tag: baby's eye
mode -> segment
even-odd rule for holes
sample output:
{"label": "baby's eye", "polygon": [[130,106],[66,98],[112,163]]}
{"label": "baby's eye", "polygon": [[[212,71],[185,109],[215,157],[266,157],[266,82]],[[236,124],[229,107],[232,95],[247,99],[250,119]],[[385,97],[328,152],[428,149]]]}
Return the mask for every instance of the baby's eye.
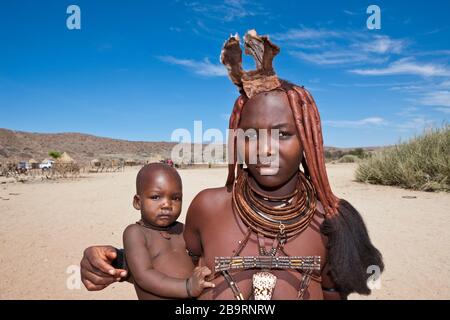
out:
{"label": "baby's eye", "polygon": [[149,197],[153,200],[158,200],[160,198],[159,195],[153,195]]}
{"label": "baby's eye", "polygon": [[182,197],[180,196],[177,196],[173,197],[173,200],[177,201],[181,201],[182,199]]}

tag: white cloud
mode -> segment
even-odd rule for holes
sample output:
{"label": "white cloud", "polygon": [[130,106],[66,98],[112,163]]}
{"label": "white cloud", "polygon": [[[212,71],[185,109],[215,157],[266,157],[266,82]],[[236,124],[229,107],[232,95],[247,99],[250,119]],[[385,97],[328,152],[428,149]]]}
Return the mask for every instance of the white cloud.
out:
{"label": "white cloud", "polygon": [[425,105],[433,106],[446,107],[450,107],[450,91],[443,90],[441,91],[437,91],[426,93],[424,95],[419,101],[420,104]]}
{"label": "white cloud", "polygon": [[179,65],[185,67],[191,71],[197,74],[205,76],[227,76],[228,74],[226,68],[220,64],[214,64],[210,62],[208,58],[206,58],[202,61],[198,61],[189,59],[182,59],[176,58],[172,56],[162,56],[158,58],[165,62],[175,65]]}
{"label": "white cloud", "polygon": [[439,87],[444,88],[450,88],[450,80],[446,80],[439,84]]}
{"label": "white cloud", "polygon": [[420,91],[424,90],[424,87],[419,85],[402,85],[398,86],[394,86],[388,89],[394,91],[398,91],[412,93],[416,93]]}
{"label": "white cloud", "polygon": [[206,3],[199,1],[195,1],[187,2],[185,5],[195,12],[201,14],[207,18],[218,20],[223,20],[228,22],[244,18],[250,16],[254,16],[266,14],[266,13],[261,4],[254,2],[246,0],[226,0],[221,3]]}
{"label": "white cloud", "polygon": [[386,36],[377,35],[369,41],[357,43],[355,46],[360,48],[364,51],[376,53],[381,54],[391,53],[400,54],[406,46],[406,41],[404,40],[391,39],[390,37]]}
{"label": "white cloud", "polygon": [[271,35],[271,39],[276,40],[283,41],[290,40],[288,41],[295,40],[305,40],[310,39],[317,40],[325,38],[333,38],[342,36],[340,32],[323,29],[302,28],[300,29],[290,29],[284,33],[278,33]]}
{"label": "white cloud", "polygon": [[343,128],[348,128],[357,129],[369,127],[374,127],[391,128],[399,131],[406,132],[413,130],[416,131],[421,131],[427,128],[436,126],[436,121],[432,120],[427,117],[423,115],[417,114],[414,111],[409,114],[401,115],[407,117],[401,122],[397,123],[389,122],[384,119],[380,117],[371,117],[359,120],[335,120],[323,121],[323,125],[332,127]]}
{"label": "white cloud", "polygon": [[382,126],[387,124],[387,123],[383,118],[379,117],[368,117],[370,118],[366,118],[358,120],[327,120],[323,121],[323,124],[328,126],[335,127],[345,127],[350,128],[361,127],[370,125],[375,126]]}
{"label": "white cloud", "polygon": [[402,39],[395,39],[385,35],[372,35],[365,32],[360,32],[315,28],[300,27],[302,28],[290,29],[283,33],[278,33],[271,35],[272,39],[282,42],[283,46],[292,49],[288,52],[293,56],[305,61],[316,64],[342,64],[369,63],[374,64],[386,62],[390,54],[401,54],[407,46],[407,41]]}
{"label": "white cloud", "polygon": [[392,63],[388,67],[375,69],[356,69],[350,70],[350,72],[361,75],[371,75],[375,76],[382,75],[418,75],[427,77],[434,76],[450,76],[450,70],[445,66],[432,63],[419,63],[410,58],[404,58]]}
{"label": "white cloud", "polygon": [[434,29],[430,31],[422,33],[420,34],[423,35],[429,35],[438,33],[443,30],[445,29],[441,28],[437,28],[435,29]]}
{"label": "white cloud", "polygon": [[348,10],[344,10],[342,11],[348,15],[355,16],[353,15],[358,15],[358,13]]}
{"label": "white cloud", "polygon": [[399,111],[401,112],[396,113],[396,115],[404,117],[409,117],[415,115],[419,110],[419,108],[414,106],[410,106],[410,107],[403,108]]}
{"label": "white cloud", "polygon": [[418,116],[405,121],[405,122],[394,125],[395,128],[402,131],[412,130],[421,131],[426,128],[435,126],[435,121],[430,119],[428,119],[424,116]]}
{"label": "white cloud", "polygon": [[181,28],[177,27],[169,27],[169,30],[173,32],[180,32],[183,30]]}
{"label": "white cloud", "polygon": [[308,62],[321,65],[342,64],[347,64],[351,63],[364,62],[369,60],[373,63],[381,63],[386,61],[386,58],[374,57],[370,57],[366,53],[355,51],[326,51],[318,53],[310,53],[298,51],[288,51],[293,56]]}
{"label": "white cloud", "polygon": [[443,113],[450,114],[450,108],[435,108],[435,110],[436,110]]}

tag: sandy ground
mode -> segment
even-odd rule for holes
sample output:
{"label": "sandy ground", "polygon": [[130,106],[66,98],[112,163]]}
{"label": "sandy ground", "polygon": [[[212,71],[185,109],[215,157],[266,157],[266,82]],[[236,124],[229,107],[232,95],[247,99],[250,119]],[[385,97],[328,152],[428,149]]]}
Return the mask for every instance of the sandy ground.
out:
{"label": "sandy ground", "polygon": [[[4,270],[0,285],[0,299],[135,299],[134,287],[125,283],[117,283],[100,292],[89,292],[80,284],[78,266],[84,248],[96,244],[110,244],[121,247],[121,232],[127,225],[138,220],[139,214],[131,205],[137,168],[127,168],[126,172],[93,174],[84,178],[47,183],[13,184],[0,184],[0,264]],[[374,290],[372,296],[366,297],[352,294],[351,299],[450,299],[450,194],[417,192],[397,188],[362,184],[352,181],[355,166],[351,164],[333,164],[328,167],[331,183],[337,195],[350,201],[362,214],[367,224],[372,240],[384,255],[386,270],[381,277],[381,288]],[[204,188],[222,186],[226,176],[226,169],[199,169],[180,171],[184,184],[184,200],[183,213],[180,220],[184,221],[185,212],[192,198]]]}

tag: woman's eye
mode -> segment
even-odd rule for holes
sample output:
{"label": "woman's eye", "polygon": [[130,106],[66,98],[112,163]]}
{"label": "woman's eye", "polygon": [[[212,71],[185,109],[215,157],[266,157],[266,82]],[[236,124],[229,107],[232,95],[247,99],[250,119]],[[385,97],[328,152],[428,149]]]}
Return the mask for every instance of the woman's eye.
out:
{"label": "woman's eye", "polygon": [[279,133],[279,137],[287,137],[291,135],[287,132],[281,131]]}
{"label": "woman's eye", "polygon": [[246,133],[246,135],[245,135],[249,140],[253,140],[257,138],[257,134],[255,133]]}

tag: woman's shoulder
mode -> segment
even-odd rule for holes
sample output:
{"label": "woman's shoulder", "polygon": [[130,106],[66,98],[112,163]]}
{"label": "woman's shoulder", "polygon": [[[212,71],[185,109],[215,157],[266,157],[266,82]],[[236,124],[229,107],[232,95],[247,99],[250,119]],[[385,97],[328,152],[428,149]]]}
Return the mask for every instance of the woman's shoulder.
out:
{"label": "woman's shoulder", "polygon": [[205,189],[199,192],[194,198],[189,206],[188,213],[195,213],[196,217],[202,214],[209,214],[213,212],[217,212],[220,208],[228,204],[229,201],[231,201],[231,192],[225,187],[219,187],[217,188],[211,188]]}
{"label": "woman's shoulder", "polygon": [[231,191],[228,191],[226,187],[220,187],[216,188],[211,188],[205,189],[201,191],[197,194],[192,202],[194,203],[195,202],[200,203],[204,205],[211,205],[215,206],[220,203],[227,200],[231,199],[231,195],[232,195]]}

